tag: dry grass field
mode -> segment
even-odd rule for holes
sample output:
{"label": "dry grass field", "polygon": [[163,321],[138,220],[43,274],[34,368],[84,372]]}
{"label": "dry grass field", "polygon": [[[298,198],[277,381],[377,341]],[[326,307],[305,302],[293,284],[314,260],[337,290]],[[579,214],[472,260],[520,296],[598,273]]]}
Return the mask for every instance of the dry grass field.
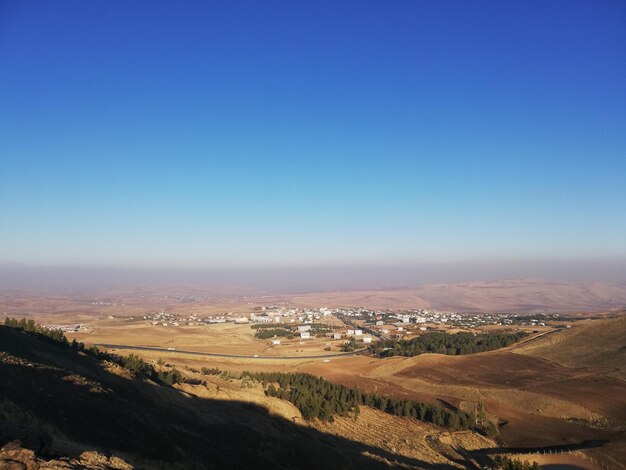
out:
{"label": "dry grass field", "polygon": [[0,314],[14,316],[34,316],[41,322],[47,321],[53,323],[73,322],[79,319],[101,319],[110,316],[140,315],[163,310],[182,315],[196,314],[203,317],[230,312],[234,315],[249,313],[272,301],[259,300],[244,298],[196,297],[192,295],[195,291],[184,290],[177,294],[165,294],[157,290],[145,291],[138,289],[130,291],[97,292],[79,295],[56,295],[31,292],[0,291]]}
{"label": "dry grass field", "polygon": [[[577,444],[589,440],[609,441],[606,445],[582,451],[582,455],[599,461],[614,468],[620,468],[621,462],[626,461],[626,443],[623,438],[626,427],[626,383],[621,376],[624,364],[618,362],[609,366],[603,365],[603,359],[611,351],[619,351],[622,338],[626,337],[624,317],[612,319],[576,322],[574,327],[538,335],[519,344],[501,350],[464,356],[430,354],[409,358],[380,359],[364,356],[324,359],[280,360],[198,358],[172,352],[167,354],[165,360],[180,367],[213,367],[235,371],[249,370],[258,371],[308,372],[338,383],[401,398],[412,398],[433,403],[445,402],[471,412],[479,400],[484,401],[489,417],[500,422],[502,439],[509,446],[523,448]],[[595,341],[603,340],[603,351],[593,360],[581,352],[579,362],[571,352],[567,365],[550,359],[551,349],[568,342],[576,350],[574,338],[580,337],[579,328],[585,331],[586,346],[592,352]],[[140,352],[145,358],[155,361],[164,354],[155,352]],[[556,341],[561,335],[567,338]],[[366,434],[358,439],[368,439]]]}
{"label": "dry grass field", "polygon": [[597,367],[614,368],[618,374],[626,371],[626,315],[622,315],[615,318],[606,320],[587,320],[576,323],[576,328],[562,329],[535,341],[527,343],[514,350],[515,353],[530,355],[547,359],[569,367]]}
{"label": "dry grass field", "polygon": [[[626,450],[626,314],[613,314],[613,318],[568,322],[572,328],[533,327],[538,333],[520,343],[501,350],[464,356],[426,355],[410,358],[381,359],[365,356],[289,360],[256,358],[236,359],[191,356],[175,351],[164,352],[120,350],[122,354],[133,352],[153,362],[161,359],[180,368],[218,367],[223,370],[308,372],[338,383],[401,398],[412,398],[433,403],[445,402],[471,412],[479,401],[484,402],[489,417],[499,422],[503,442],[510,447],[531,448],[575,444],[588,440],[607,441],[604,445],[580,451],[581,457],[567,457],[587,462],[580,468],[591,468],[590,457],[611,468],[625,468]],[[4,313],[17,316],[29,310],[41,324],[84,323],[88,331],[67,335],[84,342],[150,346],[224,354],[271,356],[304,356],[336,353],[340,343],[323,339],[307,341],[293,340],[272,348],[270,340],[257,340],[249,325],[224,324],[174,327],[154,326],[145,321],[126,321],[122,318],[108,319],[107,315],[136,315],[164,309],[182,314],[247,313],[257,310],[263,303],[260,299],[180,302],[155,296],[141,298],[130,294],[112,305],[96,305],[88,299],[14,297],[0,296],[0,307]],[[360,418],[365,425],[355,426],[351,420],[338,419],[333,425],[319,424],[328,433],[345,436],[413,458],[419,453],[433,463],[454,462],[453,446],[432,439],[433,430],[421,423],[406,424],[403,419],[368,410]],[[406,296],[377,291],[273,297],[271,303],[338,306],[342,305],[397,306],[407,299],[407,305],[421,299],[413,293]],[[210,398],[214,393],[225,399],[227,389],[232,399],[253,401],[288,419],[298,419],[298,412],[289,403],[266,397],[259,390],[210,384],[208,388],[188,388],[185,392]],[[482,305],[511,305],[514,297],[501,286],[484,285],[484,302],[463,303],[469,309]],[[614,294],[608,287],[588,290],[585,298],[596,298],[598,305]],[[508,286],[514,292],[528,293],[534,286]],[[565,298],[571,288],[553,286]],[[538,295],[546,305],[558,298]],[[452,288],[440,287],[441,296]],[[323,351],[330,342],[332,351]],[[555,464],[546,457],[545,465]],[[573,296],[583,305],[580,295]],[[385,435],[383,428],[394,430]],[[501,294],[500,303],[492,303]],[[562,459],[555,463],[568,463]]]}
{"label": "dry grass field", "polygon": [[218,293],[209,285],[197,286],[144,286],[119,288],[65,295],[12,290],[0,290],[0,314],[21,315],[77,315],[82,314],[98,316],[144,313],[163,309],[176,313],[207,316],[226,312],[247,313],[263,305],[350,307],[362,307],[388,309],[418,308],[435,308],[445,311],[488,312],[541,312],[545,311],[564,312],[591,312],[623,308],[626,303],[626,285],[614,283],[569,283],[524,279],[518,280],[483,281],[431,284],[393,289],[352,290],[263,295],[252,292],[245,296],[237,294],[235,290]]}
{"label": "dry grass field", "polygon": [[[464,356],[424,355],[412,358],[389,358],[381,361],[364,357],[338,359],[328,363],[311,363],[300,365],[297,369],[321,375],[334,381],[401,397],[407,396],[430,401],[442,400],[470,411],[479,399],[483,401],[490,416],[505,424],[501,428],[501,435],[506,444],[513,447],[539,447],[569,444],[590,440],[608,440],[609,444],[584,452],[612,468],[622,468],[626,458],[626,383],[622,377],[626,363],[618,359],[609,361],[608,367],[603,361],[611,351],[619,355],[626,337],[626,324],[624,316],[616,319],[589,321],[570,329],[546,335],[503,350]],[[585,336],[580,348],[588,348],[590,355],[594,350],[593,344],[602,341],[599,353],[592,359],[584,352],[566,354],[568,366],[546,358],[552,355],[562,357],[557,345],[568,341],[572,350],[576,350],[576,339],[581,336]],[[562,340],[554,343],[554,337],[565,336]],[[543,357],[531,355],[538,351]]]}
{"label": "dry grass field", "polygon": [[126,322],[118,319],[90,321],[87,325],[90,332],[68,333],[68,338],[91,344],[116,344],[128,346],[148,346],[219,354],[273,356],[300,356],[334,354],[339,353],[342,342],[323,337],[302,340],[298,338],[288,340],[280,337],[281,345],[271,345],[271,339],[263,340],[254,337],[256,331],[247,324],[237,324],[229,323],[193,326],[165,327],[160,325],[154,326],[145,321],[136,321]]}

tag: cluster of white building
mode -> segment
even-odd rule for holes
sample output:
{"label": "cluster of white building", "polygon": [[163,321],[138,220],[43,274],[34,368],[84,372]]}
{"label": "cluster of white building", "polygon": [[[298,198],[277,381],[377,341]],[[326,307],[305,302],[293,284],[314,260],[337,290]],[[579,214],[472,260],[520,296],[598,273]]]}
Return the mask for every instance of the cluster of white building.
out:
{"label": "cluster of white building", "polygon": [[282,321],[282,316],[278,315],[257,315],[253,313],[252,315],[251,313],[250,318],[249,318],[251,322],[262,323],[281,323]]}
{"label": "cluster of white building", "polygon": [[61,324],[57,325],[43,325],[43,329],[44,328],[52,330],[60,330],[64,332],[79,332],[83,325],[81,324]]}
{"label": "cluster of white building", "polygon": [[[153,326],[165,326],[163,327],[172,326],[180,326],[180,321],[179,316],[173,313],[167,312],[162,309],[161,312],[156,312],[144,315],[141,317],[145,320],[150,321]],[[132,317],[129,319],[133,319]]]}

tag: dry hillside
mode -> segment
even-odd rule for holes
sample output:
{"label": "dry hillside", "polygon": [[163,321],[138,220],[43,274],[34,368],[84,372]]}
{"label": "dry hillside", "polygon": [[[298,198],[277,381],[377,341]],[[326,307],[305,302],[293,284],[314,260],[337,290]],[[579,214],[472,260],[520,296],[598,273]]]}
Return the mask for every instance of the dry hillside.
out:
{"label": "dry hillside", "polygon": [[471,432],[452,433],[410,418],[400,418],[364,408],[359,418],[339,418],[333,423],[303,422],[297,409],[288,402],[265,396],[261,383],[248,380],[186,372],[187,379],[204,379],[171,387],[134,376],[128,370],[9,327],[0,326],[0,467],[15,465],[19,468],[81,468],[93,469],[118,468],[174,469],[215,468],[340,468],[351,469],[399,467],[440,469],[467,468],[473,460],[465,460],[463,449],[472,450],[494,446],[492,442]]}
{"label": "dry hillside", "polygon": [[544,358],[571,367],[607,367],[620,369],[622,375],[626,370],[626,314],[611,319],[587,320],[575,323],[575,327],[559,330],[525,343],[514,349],[514,352]]}

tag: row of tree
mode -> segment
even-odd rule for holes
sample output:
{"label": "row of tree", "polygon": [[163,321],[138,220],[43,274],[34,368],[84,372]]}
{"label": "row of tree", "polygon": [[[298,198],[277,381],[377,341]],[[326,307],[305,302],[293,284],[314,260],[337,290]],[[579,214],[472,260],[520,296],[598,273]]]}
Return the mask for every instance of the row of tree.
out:
{"label": "row of tree", "polygon": [[363,347],[363,343],[362,341],[358,341],[353,338],[350,338],[349,340],[344,343],[341,347],[341,351],[346,352],[354,352],[354,351]]}
{"label": "row of tree", "polygon": [[477,423],[474,416],[457,409],[406,399],[400,399],[382,396],[376,393],[370,393],[336,384],[327,381],[323,378],[303,373],[253,372],[242,372],[242,377],[247,376],[264,384],[266,395],[290,401],[300,410],[304,419],[309,420],[316,418],[321,420],[332,421],[335,415],[345,416],[358,414],[362,405],[372,407],[393,415],[410,417],[454,430],[463,429],[471,429],[482,430]]}
{"label": "row of tree", "polygon": [[541,468],[537,462],[522,461],[518,459],[511,459],[505,456],[499,455],[495,457],[494,462],[498,470],[538,470]]}
{"label": "row of tree", "polygon": [[4,321],[4,326],[10,327],[19,330],[36,337],[40,340],[58,346],[71,349],[85,353],[99,359],[103,358],[104,353],[100,352],[96,346],[87,347],[82,343],[74,339],[69,343],[62,330],[44,327],[38,324],[34,320],[25,318],[19,319],[6,317]]}
{"label": "row of tree", "polygon": [[108,355],[109,357],[113,356],[116,363],[130,371],[136,376],[142,378],[149,379],[162,384],[171,385],[182,382],[184,378],[182,373],[174,367],[163,370],[157,370],[152,364],[148,363],[136,355],[131,354],[127,356],[118,356]]}
{"label": "row of tree", "polygon": [[255,330],[260,329],[284,328],[286,326],[281,323],[260,323],[258,324],[254,324],[250,325],[250,328]]}
{"label": "row of tree", "polygon": [[462,355],[498,349],[514,343],[527,335],[523,332],[511,333],[492,333],[476,335],[472,333],[460,333],[452,334],[437,332],[433,332],[408,340],[390,340],[380,341],[369,346],[368,350],[373,354],[379,357],[402,356],[410,357],[426,353],[435,353],[451,355]]}
{"label": "row of tree", "polygon": [[38,324],[34,320],[22,318],[18,320],[18,319],[6,317],[4,321],[4,326],[11,327],[39,337],[41,339],[48,342],[57,343],[65,346],[69,346],[69,343],[61,329],[55,329],[45,328]]}
{"label": "row of tree", "polygon": [[260,339],[266,339],[276,337],[285,337],[288,339],[293,339],[294,335],[292,331],[282,328],[277,328],[275,329],[259,329],[255,334],[255,338]]}
{"label": "row of tree", "polygon": [[158,370],[153,366],[134,354],[127,356],[121,356],[108,353],[99,350],[96,346],[86,347],[83,343],[73,339],[71,343],[67,340],[62,330],[56,329],[45,328],[38,324],[33,319],[18,319],[6,317],[4,322],[4,326],[14,328],[34,336],[43,341],[60,347],[67,348],[84,353],[99,360],[106,360],[115,363],[128,370],[140,378],[150,379],[156,382],[168,385],[172,385],[183,381],[183,375],[175,367],[168,370]]}

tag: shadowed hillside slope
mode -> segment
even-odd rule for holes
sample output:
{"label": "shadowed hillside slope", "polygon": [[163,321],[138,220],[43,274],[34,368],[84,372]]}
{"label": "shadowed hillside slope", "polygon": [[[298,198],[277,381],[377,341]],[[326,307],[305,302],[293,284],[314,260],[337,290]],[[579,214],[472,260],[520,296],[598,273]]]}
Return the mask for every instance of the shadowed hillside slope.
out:
{"label": "shadowed hillside slope", "polygon": [[0,327],[0,447],[4,447],[0,460],[28,449],[34,451],[37,457],[45,460],[62,458],[67,468],[124,468],[128,463],[136,468],[353,468],[388,468],[388,463],[413,468],[447,469],[452,467],[446,464],[430,464],[417,459],[399,456],[391,452],[296,424],[271,414],[266,409],[249,403],[204,399],[186,394],[176,389],[110,373],[101,362],[85,354],[44,342],[14,328]]}

